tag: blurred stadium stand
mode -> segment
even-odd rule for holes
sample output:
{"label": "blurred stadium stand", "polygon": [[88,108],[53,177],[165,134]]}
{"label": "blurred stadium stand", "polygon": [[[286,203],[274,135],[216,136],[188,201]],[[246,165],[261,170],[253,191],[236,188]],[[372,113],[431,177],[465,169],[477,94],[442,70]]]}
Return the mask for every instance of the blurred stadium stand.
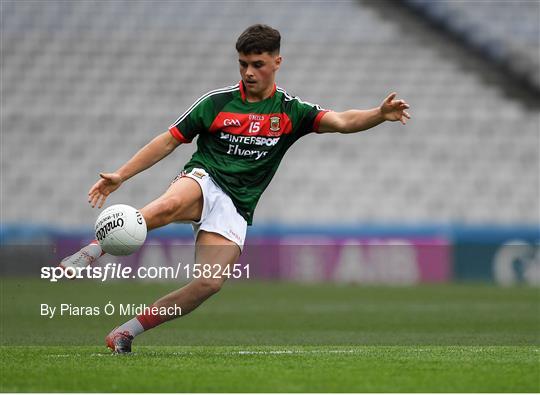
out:
{"label": "blurred stadium stand", "polygon": [[443,28],[454,34],[466,44],[476,49],[493,61],[507,67],[508,71],[526,80],[540,93],[540,58],[539,54],[540,18],[539,3],[535,0],[519,0],[511,1],[489,0],[456,1],[442,0],[438,1],[426,0],[404,0],[409,5]]}
{"label": "blurred stadium stand", "polygon": [[[255,223],[310,224],[392,223],[539,224],[539,155],[540,123],[538,105],[527,99],[505,94],[505,78],[486,79],[486,65],[469,60],[469,52],[411,22],[416,28],[404,29],[402,22],[413,18],[403,6],[383,12],[371,1],[313,2],[227,2],[226,6],[216,2],[86,1],[2,1],[2,126],[2,223],[38,223],[65,226],[89,226],[98,214],[86,204],[86,194],[100,171],[113,171],[156,134],[165,130],[193,101],[207,91],[239,81],[234,43],[241,31],[252,23],[267,23],[281,30],[284,61],[277,83],[300,98],[334,110],[374,107],[393,89],[410,103],[413,118],[406,127],[387,123],[363,135],[307,135],[291,149],[257,209]],[[472,42],[496,53],[497,61],[512,62],[515,73],[525,73],[532,86],[539,87],[539,3],[522,1],[481,3],[408,1],[411,7],[424,7],[426,15],[445,19],[447,28],[458,29]],[[192,154],[195,144],[181,147],[161,163],[127,183],[108,202],[141,206],[159,195]]]}

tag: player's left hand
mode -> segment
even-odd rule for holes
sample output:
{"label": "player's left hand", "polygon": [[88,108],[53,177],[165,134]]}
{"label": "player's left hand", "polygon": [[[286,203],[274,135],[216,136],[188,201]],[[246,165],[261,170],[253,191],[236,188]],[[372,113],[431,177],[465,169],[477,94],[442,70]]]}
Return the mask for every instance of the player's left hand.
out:
{"label": "player's left hand", "polygon": [[88,195],[88,201],[93,209],[97,205],[100,209],[109,195],[120,187],[123,181],[121,177],[118,173],[99,173],[100,178],[90,189]]}
{"label": "player's left hand", "polygon": [[405,101],[400,99],[396,99],[397,93],[393,92],[384,100],[380,107],[381,113],[384,119],[388,121],[400,121],[404,126],[410,117],[409,113],[406,110],[410,107]]}

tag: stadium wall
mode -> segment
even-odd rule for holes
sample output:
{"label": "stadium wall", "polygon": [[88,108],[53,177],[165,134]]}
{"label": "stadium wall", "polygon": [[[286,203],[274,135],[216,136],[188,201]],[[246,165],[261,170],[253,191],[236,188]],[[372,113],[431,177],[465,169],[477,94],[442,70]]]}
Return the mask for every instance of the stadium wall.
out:
{"label": "stadium wall", "polygon": [[[523,284],[540,285],[540,228],[533,226],[424,225],[420,226],[388,225],[296,227],[276,225],[251,227],[240,263],[243,268],[248,264],[250,278],[256,279],[304,282],[322,282],[405,285],[459,281],[488,282],[503,285]],[[90,241],[94,236],[86,230],[12,224],[1,226],[2,275],[38,275],[42,266],[54,266],[63,258]],[[193,265],[193,237],[190,227],[185,225],[173,225],[153,232],[143,247],[130,257],[105,257],[101,259],[134,268],[145,267],[172,267]],[[175,278],[186,279],[186,271],[178,270]]]}

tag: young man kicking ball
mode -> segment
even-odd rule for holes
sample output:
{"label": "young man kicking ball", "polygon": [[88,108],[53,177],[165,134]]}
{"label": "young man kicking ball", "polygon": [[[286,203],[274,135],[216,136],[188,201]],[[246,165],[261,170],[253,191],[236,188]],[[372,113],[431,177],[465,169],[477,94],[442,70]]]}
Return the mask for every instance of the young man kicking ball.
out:
{"label": "young man kicking ball", "polygon": [[[196,249],[195,259],[197,264],[218,264],[222,271],[237,261],[243,248],[247,227],[251,225],[255,206],[274,175],[287,149],[301,137],[311,132],[320,133],[332,132],[353,133],[371,128],[385,121],[399,121],[404,125],[409,117],[408,104],[396,98],[396,93],[390,94],[380,106],[369,110],[327,111],[290,95],[275,84],[275,76],[283,61],[279,53],[281,36],[278,31],[266,25],[253,25],[242,33],[235,44],[238,54],[241,80],[238,84],[209,92],[200,98],[174,122],[168,131],[157,136],[114,173],[103,173],[89,192],[89,201],[92,206],[102,207],[108,195],[120,187],[123,182],[153,165],[171,153],[181,144],[189,143],[198,135],[197,150],[165,193],[140,210],[150,230],[175,222],[189,222],[193,224]],[[209,297],[219,291],[226,279],[222,278],[199,278],[155,301],[152,305],[164,312],[166,307],[180,306],[184,315],[194,310]],[[177,316],[152,314],[148,308],[148,312],[137,316],[113,330],[106,338],[107,346],[117,353],[130,352],[133,338],[141,333]],[[66,268],[79,268],[90,264],[103,254],[99,244],[93,242],[75,254],[63,260],[61,265]]]}

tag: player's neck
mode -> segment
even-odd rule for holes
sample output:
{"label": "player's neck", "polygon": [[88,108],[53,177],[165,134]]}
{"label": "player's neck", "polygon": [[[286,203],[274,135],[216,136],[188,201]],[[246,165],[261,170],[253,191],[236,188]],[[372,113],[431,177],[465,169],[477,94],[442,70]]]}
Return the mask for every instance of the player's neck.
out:
{"label": "player's neck", "polygon": [[259,102],[264,100],[272,96],[274,92],[275,84],[273,81],[264,91],[259,94],[250,94],[250,92],[246,91],[246,101],[252,103]]}

